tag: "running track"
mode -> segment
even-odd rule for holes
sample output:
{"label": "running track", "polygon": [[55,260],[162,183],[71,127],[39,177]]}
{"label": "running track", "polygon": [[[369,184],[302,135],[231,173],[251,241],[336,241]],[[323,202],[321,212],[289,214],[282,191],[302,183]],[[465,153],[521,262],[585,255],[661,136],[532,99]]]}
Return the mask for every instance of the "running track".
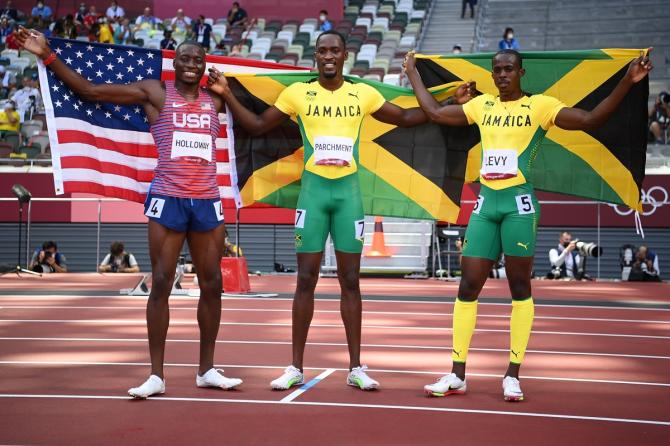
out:
{"label": "running track", "polygon": [[0,277],[0,444],[194,444],[201,442],[237,445],[329,444],[396,445],[419,444],[601,444],[670,445],[670,284],[646,284],[535,282],[536,316],[533,335],[521,375],[526,401],[515,405],[502,401],[500,383],[507,362],[509,308],[505,281],[489,281],[483,296],[469,360],[468,395],[426,399],[421,388],[449,370],[452,303],[457,287],[454,283],[384,279],[364,279],[363,360],[383,386],[379,392],[362,392],[345,385],[347,357],[344,331],[340,322],[336,279],[320,279],[316,311],[306,353],[306,381],[321,376],[307,391],[272,392],[267,385],[290,362],[290,295],[295,277],[253,277],[252,290],[281,293],[277,298],[225,298],[216,362],[229,375],[245,379],[239,391],[227,392],[194,387],[198,347],[195,297],[173,296],[166,359],[167,394],[149,401],[129,401],[125,389],[146,379],[148,360],[143,297],[120,297],[116,291],[137,279],[127,276],[70,274],[21,279],[11,276]]}

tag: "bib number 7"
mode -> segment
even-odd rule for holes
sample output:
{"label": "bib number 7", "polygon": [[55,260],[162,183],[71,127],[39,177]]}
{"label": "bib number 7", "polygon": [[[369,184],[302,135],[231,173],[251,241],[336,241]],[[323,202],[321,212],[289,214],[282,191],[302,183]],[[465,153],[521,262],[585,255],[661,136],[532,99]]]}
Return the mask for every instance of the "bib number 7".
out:
{"label": "bib number 7", "polygon": [[520,195],[515,197],[516,199],[517,207],[519,215],[531,214],[535,212],[534,206],[532,200],[531,195],[527,194],[523,194],[525,195]]}

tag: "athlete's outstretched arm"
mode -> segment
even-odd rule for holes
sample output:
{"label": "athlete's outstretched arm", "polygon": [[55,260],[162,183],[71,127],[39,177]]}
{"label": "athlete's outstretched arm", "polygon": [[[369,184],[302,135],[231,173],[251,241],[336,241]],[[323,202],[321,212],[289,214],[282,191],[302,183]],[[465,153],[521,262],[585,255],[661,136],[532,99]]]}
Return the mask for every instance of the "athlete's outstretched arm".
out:
{"label": "athlete's outstretched arm", "polygon": [[634,84],[646,77],[653,67],[648,55],[652,48],[649,48],[647,55],[639,57],[631,62],[626,73],[608,97],[604,98],[592,111],[587,111],[570,107],[566,107],[560,110],[555,119],[555,124],[559,127],[566,130],[587,130],[596,128],[604,124],[607,120],[614,112],[619,104]]}
{"label": "athlete's outstretched arm", "polygon": [[253,135],[259,135],[268,131],[285,121],[289,116],[281,111],[276,107],[272,106],[259,115],[249,110],[239,102],[230,89],[229,85],[224,75],[214,67],[209,69],[208,86],[209,90],[217,94],[222,97],[232,112],[236,121],[242,125],[242,127]]}
{"label": "athlete's outstretched arm", "polygon": [[[162,100],[160,81],[154,80],[147,80],[125,85],[115,84],[93,84],[71,69],[60,59],[56,59],[48,67],[73,91],[83,99],[88,101],[107,102],[123,105],[136,104],[146,105],[150,104],[159,109],[163,105],[158,102]],[[17,34],[17,40],[20,46],[44,60],[52,53],[47,40],[42,33],[21,27]]]}
{"label": "athlete's outstretched arm", "polygon": [[456,126],[463,126],[468,125],[468,121],[463,109],[462,104],[468,101],[474,94],[475,87],[473,82],[469,82],[459,87],[454,98],[455,100],[453,104],[441,105],[428,91],[423,83],[419,74],[416,70],[414,52],[407,53],[405,64],[405,71],[414,90],[414,92],[421,107],[431,121],[441,124]]}

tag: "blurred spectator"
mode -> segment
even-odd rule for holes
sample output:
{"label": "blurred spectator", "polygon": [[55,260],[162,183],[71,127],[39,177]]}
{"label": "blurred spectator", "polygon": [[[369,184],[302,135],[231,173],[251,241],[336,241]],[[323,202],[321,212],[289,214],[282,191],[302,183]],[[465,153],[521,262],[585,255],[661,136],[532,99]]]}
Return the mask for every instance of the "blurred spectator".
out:
{"label": "blurred spectator", "polygon": [[7,71],[5,65],[0,65],[0,98],[7,98],[10,94],[16,87],[16,81],[14,73],[10,71]]}
{"label": "blurred spectator", "polygon": [[106,16],[110,23],[120,23],[125,16],[125,12],[123,8],[119,6],[117,0],[112,0],[110,5],[106,11]]}
{"label": "blurred spectator", "polygon": [[506,279],[505,256],[502,252],[497,262],[493,266],[489,274],[489,278],[502,279]]}
{"label": "blurred spectator", "polygon": [[192,23],[191,17],[185,16],[183,9],[179,8],[176,13],[176,16],[172,18],[171,23],[171,29],[177,34],[186,34],[190,28]]}
{"label": "blurred spectator", "polygon": [[14,91],[10,97],[15,103],[22,123],[26,118],[27,115],[29,120],[34,113],[44,113],[44,107],[38,83],[38,76],[36,72],[31,76],[24,76],[22,84],[23,84],[22,88]]}
{"label": "blurred spectator", "polygon": [[99,272],[130,273],[135,273],[140,271],[139,266],[133,254],[125,251],[123,243],[116,241],[111,244],[109,253],[105,257],[99,266],[98,270]]}
{"label": "blurred spectator", "polygon": [[67,272],[67,265],[65,256],[57,251],[57,246],[55,242],[51,241],[46,241],[43,244],[41,249],[36,249],[29,263],[28,269],[42,273],[47,273],[56,272],[60,273]]}
{"label": "blurred spectator", "polygon": [[18,13],[17,9],[13,8],[12,1],[8,0],[6,4],[5,8],[0,9],[0,17],[6,17],[10,20],[15,22],[18,18]]}
{"label": "blurred spectator", "polygon": [[248,20],[248,16],[246,11],[242,8],[240,6],[239,2],[234,2],[231,9],[229,11],[227,16],[227,20],[230,26],[238,26],[245,27]]}
{"label": "blurred spectator", "polygon": [[458,44],[457,44],[453,46],[452,50],[452,54],[460,54],[462,51],[462,47]]}
{"label": "blurred spectator", "polygon": [[83,23],[84,27],[88,30],[92,30],[95,24],[97,24],[100,17],[100,15],[97,11],[96,7],[93,5],[91,5],[87,13],[84,17]]}
{"label": "blurred spectator", "polygon": [[0,18],[0,40],[4,43],[8,35],[12,33],[13,29],[13,26],[10,20],[5,16],[4,16]]}
{"label": "blurred spectator", "polygon": [[41,28],[43,27],[51,21],[53,14],[52,10],[49,6],[45,5],[42,0],[38,0],[35,7],[32,8],[30,16],[28,21],[28,25],[31,26]]}
{"label": "blurred spectator", "polygon": [[74,18],[76,24],[83,27],[85,18],[88,12],[86,6],[84,2],[80,3],[79,8],[75,11]]}
{"label": "blurred spectator", "polygon": [[137,17],[135,24],[139,29],[144,30],[154,30],[163,22],[156,17],[152,15],[150,7],[145,7],[143,14]]}
{"label": "blurred spectator", "polygon": [[12,27],[13,28],[11,33],[5,38],[5,48],[8,49],[12,49],[19,50],[20,46],[16,38],[17,26],[16,24],[13,24]]}
{"label": "blurred spectator", "polygon": [[20,128],[20,119],[19,114],[16,110],[16,104],[11,100],[6,100],[3,104],[2,108],[0,108],[0,135],[4,135],[5,132],[19,132]]}
{"label": "blurred spectator", "polygon": [[121,21],[121,22],[116,28],[114,32],[114,39],[115,43],[120,44],[131,44],[133,41],[133,32],[130,25],[130,20],[125,16]]}
{"label": "blurred spectator", "polygon": [[572,234],[564,230],[559,236],[559,240],[558,247],[549,251],[549,258],[551,265],[551,271],[547,274],[547,278],[553,279],[568,278],[574,278],[580,261],[580,257],[576,250],[576,241],[572,241]]}
{"label": "blurred spectator", "polygon": [[319,30],[323,32],[329,31],[333,29],[333,25],[332,23],[328,18],[328,13],[325,9],[320,11],[319,20]]}
{"label": "blurred spectator", "polygon": [[177,45],[177,44],[176,40],[172,37],[172,31],[168,30],[164,30],[164,39],[162,39],[160,43],[160,49],[175,50]]}
{"label": "blurred spectator", "polygon": [[499,43],[499,49],[501,50],[508,49],[519,50],[520,46],[518,42],[514,37],[514,32],[512,28],[509,27],[504,30],[503,39]]}
{"label": "blurred spectator", "polygon": [[667,143],[670,123],[670,93],[664,91],[660,93],[656,99],[654,104],[649,111],[649,139],[654,142],[663,144]]}
{"label": "blurred spectator", "polygon": [[659,264],[657,255],[650,251],[645,245],[641,245],[637,250],[628,281],[661,281]]}
{"label": "blurred spectator", "polygon": [[[243,57],[243,52],[242,54],[243,49],[243,45],[242,43],[238,43],[234,45],[233,45],[229,54],[229,56],[234,57]],[[219,43],[223,44],[223,40]]]}
{"label": "blurred spectator", "polygon": [[194,23],[192,31],[192,38],[205,48],[208,52],[210,48],[210,42],[212,34],[212,28],[210,24],[205,23],[205,15],[199,15],[197,20]]}
{"label": "blurred spectator", "polygon": [[231,242],[229,238],[229,235],[226,228],[225,232],[224,241],[223,252],[222,257],[243,257],[243,251],[236,245]]}
{"label": "blurred spectator", "polygon": [[114,42],[113,34],[113,30],[111,26],[108,22],[107,17],[100,17],[98,21],[98,31],[97,36],[98,38],[98,42],[103,43],[113,44]]}
{"label": "blurred spectator", "polygon": [[62,21],[62,34],[59,36],[62,37],[72,39],[76,39],[78,35],[77,27],[72,14],[68,14]]}
{"label": "blurred spectator", "polygon": [[461,20],[465,18],[466,7],[469,6],[470,8],[470,19],[474,18],[474,6],[476,5],[477,1],[478,0],[462,0]]}

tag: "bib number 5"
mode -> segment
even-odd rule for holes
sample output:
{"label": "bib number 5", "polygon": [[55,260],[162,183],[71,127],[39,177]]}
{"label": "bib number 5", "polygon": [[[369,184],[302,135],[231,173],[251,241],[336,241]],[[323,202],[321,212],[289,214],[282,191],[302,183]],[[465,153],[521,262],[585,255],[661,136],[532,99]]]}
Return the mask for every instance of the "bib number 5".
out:
{"label": "bib number 5", "polygon": [[478,214],[479,214],[482,208],[484,197],[481,195],[479,195],[475,204],[473,211],[473,213]]}
{"label": "bib number 5", "polygon": [[519,215],[531,214],[535,212],[534,206],[532,200],[531,195],[527,194],[523,194],[525,195],[520,195],[515,197],[516,199],[517,207]]}

